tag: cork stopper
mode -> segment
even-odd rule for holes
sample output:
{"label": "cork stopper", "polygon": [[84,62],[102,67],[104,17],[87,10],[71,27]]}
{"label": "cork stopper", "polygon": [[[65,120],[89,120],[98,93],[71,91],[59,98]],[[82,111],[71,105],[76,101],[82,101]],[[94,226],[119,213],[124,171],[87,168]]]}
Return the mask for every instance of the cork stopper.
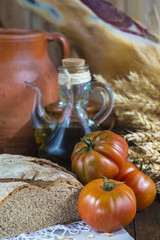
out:
{"label": "cork stopper", "polygon": [[69,89],[70,89],[72,85],[78,85],[76,84],[86,83],[90,81],[91,81],[91,75],[87,64],[85,64],[85,60],[84,59],[76,58],[67,58],[62,60],[62,66],[61,66],[57,69],[59,70],[58,75],[58,81],[59,85],[61,85],[65,86]]}
{"label": "cork stopper", "polygon": [[67,59],[63,59],[62,62],[63,67],[74,67],[72,68],[77,67],[83,67],[85,64],[85,60],[80,58],[65,58]]}

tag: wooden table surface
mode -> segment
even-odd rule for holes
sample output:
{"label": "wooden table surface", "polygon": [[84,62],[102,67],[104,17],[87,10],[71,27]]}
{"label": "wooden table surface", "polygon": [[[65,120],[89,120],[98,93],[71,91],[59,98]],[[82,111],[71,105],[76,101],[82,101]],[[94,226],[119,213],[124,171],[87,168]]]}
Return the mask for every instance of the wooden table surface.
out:
{"label": "wooden table surface", "polygon": [[156,199],[149,207],[142,211],[137,213],[135,218],[130,225],[129,225],[125,228],[128,233],[136,240],[160,240],[160,196],[159,194],[156,198]]}

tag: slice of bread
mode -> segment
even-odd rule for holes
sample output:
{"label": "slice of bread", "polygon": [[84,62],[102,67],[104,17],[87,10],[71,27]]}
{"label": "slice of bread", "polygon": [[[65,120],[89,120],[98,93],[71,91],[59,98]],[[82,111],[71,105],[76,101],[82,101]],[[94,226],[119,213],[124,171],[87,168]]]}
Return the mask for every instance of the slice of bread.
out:
{"label": "slice of bread", "polygon": [[0,238],[7,238],[21,234],[35,231],[50,226],[58,224],[62,224],[78,220],[80,219],[77,210],[77,201],[80,191],[83,187],[73,175],[65,169],[47,160],[36,158],[17,155],[1,154],[0,157]]}

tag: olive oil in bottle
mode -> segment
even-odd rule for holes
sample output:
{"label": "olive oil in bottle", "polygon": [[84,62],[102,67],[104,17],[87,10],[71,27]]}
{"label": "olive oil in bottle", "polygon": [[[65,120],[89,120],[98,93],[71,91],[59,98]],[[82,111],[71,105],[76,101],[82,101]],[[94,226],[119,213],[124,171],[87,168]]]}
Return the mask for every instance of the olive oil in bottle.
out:
{"label": "olive oil in bottle", "polygon": [[70,170],[71,168],[71,155],[73,151],[75,144],[79,142],[84,135],[92,131],[97,129],[92,127],[93,128],[79,126],[75,127],[66,127],[66,128],[59,126],[54,133],[50,135],[49,139],[45,142],[44,146],[40,147],[39,151],[39,155],[59,164],[65,167]]}
{"label": "olive oil in bottle", "polygon": [[38,127],[34,129],[32,130],[34,130],[34,134],[35,140],[37,145],[41,145],[42,144],[48,139],[52,132],[52,128],[49,126],[40,126],[42,127]]}

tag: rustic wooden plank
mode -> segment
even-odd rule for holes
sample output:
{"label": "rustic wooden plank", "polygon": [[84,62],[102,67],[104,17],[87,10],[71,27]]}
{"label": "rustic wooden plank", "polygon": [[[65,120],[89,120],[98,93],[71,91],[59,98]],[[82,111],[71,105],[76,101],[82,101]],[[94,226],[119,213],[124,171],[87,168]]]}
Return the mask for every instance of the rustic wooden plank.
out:
{"label": "rustic wooden plank", "polygon": [[[35,13],[31,13],[30,28],[39,30],[44,31],[49,33],[58,32],[58,30],[50,23],[46,21],[42,18],[40,17],[36,14]],[[52,42],[48,42],[48,54],[51,60],[55,66],[55,67],[59,67],[57,66],[61,65],[62,51],[60,45],[56,42],[50,41]]]}
{"label": "rustic wooden plank", "polygon": [[135,221],[135,229],[136,233],[135,240],[160,240],[160,204],[160,200],[156,199],[153,204],[146,209],[136,214]]}
{"label": "rustic wooden plank", "polygon": [[159,229],[160,221],[160,196],[158,196],[152,205],[142,211],[137,213],[135,219],[124,229],[136,240],[160,240],[160,227]]}
{"label": "rustic wooden plank", "polygon": [[0,20],[0,27],[4,27],[4,25],[1,19]]}
{"label": "rustic wooden plank", "polygon": [[124,0],[125,2],[125,12],[131,17],[142,23],[153,32],[157,33],[159,30],[159,24],[156,18],[155,10],[156,12],[156,9],[159,15],[160,5],[160,1],[158,0],[144,0],[138,1],[140,0],[135,0],[127,1],[129,0]]}
{"label": "rustic wooden plank", "polygon": [[29,26],[30,12],[26,10],[22,9],[16,1],[8,0],[0,0],[0,14],[3,24],[4,22],[5,27],[12,28],[28,28]]}
{"label": "rustic wooden plank", "polygon": [[135,0],[133,1],[129,1],[125,0],[125,11],[129,16],[135,18],[133,19],[140,20],[141,18],[141,13],[143,4],[142,1],[144,0],[139,1]]}
{"label": "rustic wooden plank", "polygon": [[160,1],[158,0],[153,0],[153,2],[150,6],[150,8],[147,15],[145,20],[142,20],[146,22],[149,20],[149,25],[148,25],[152,32],[154,32],[160,35]]}
{"label": "rustic wooden plank", "polygon": [[125,227],[125,229],[130,235],[131,236],[135,239],[136,235],[135,234],[135,220],[133,220],[129,225]]}

